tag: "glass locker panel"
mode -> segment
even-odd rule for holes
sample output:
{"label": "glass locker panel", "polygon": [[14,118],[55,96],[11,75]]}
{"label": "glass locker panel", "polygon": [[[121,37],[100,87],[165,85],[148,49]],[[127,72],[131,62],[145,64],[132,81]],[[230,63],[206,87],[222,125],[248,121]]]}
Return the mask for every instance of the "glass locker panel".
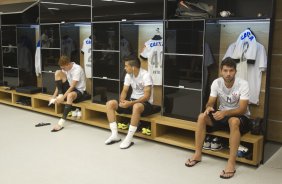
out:
{"label": "glass locker panel", "polygon": [[80,63],[80,49],[79,28],[78,24],[63,24],[60,26],[61,40],[61,55],[65,55],[69,57],[71,60],[72,61],[78,64]]}
{"label": "glass locker panel", "polygon": [[176,88],[164,87],[164,98],[163,105],[164,109],[163,111],[163,115],[175,118],[178,118],[192,121],[196,121],[198,116],[201,111],[202,106],[201,93],[200,91],[189,90],[185,89]]}
{"label": "glass locker panel", "polygon": [[54,72],[59,69],[61,68],[58,66],[58,62],[60,57],[60,50],[58,49],[41,49],[42,61],[42,71],[49,71]]}
{"label": "glass locker panel", "polygon": [[106,104],[107,101],[112,100],[119,100],[119,81],[103,79],[95,78],[93,78],[93,93],[92,100],[94,103],[105,104]]}
{"label": "glass locker panel", "polygon": [[49,25],[42,25],[40,26],[41,32],[41,47],[44,48],[60,48],[60,39],[59,24],[55,24],[51,25],[51,24]]}
{"label": "glass locker panel", "polygon": [[96,50],[114,50],[119,51],[119,23],[113,22],[115,23],[95,23],[91,26],[93,26],[93,37],[94,35],[93,44],[93,49]]}
{"label": "glass locker panel", "polygon": [[42,89],[43,93],[44,93],[48,94],[53,95],[54,92],[56,87],[55,84],[55,77],[54,73],[44,72],[42,72]]}
{"label": "glass locker panel", "polygon": [[2,47],[3,61],[3,66],[6,67],[13,67],[17,68],[18,67],[17,56],[17,48],[15,47]]}
{"label": "glass locker panel", "polygon": [[109,52],[93,51],[93,76],[102,78],[104,77],[112,79],[119,79],[119,53],[117,52]]}
{"label": "glass locker panel", "polygon": [[169,21],[166,23],[165,38],[166,42],[165,53],[169,53],[188,54],[198,54],[203,55],[203,45],[204,25],[204,21],[198,21],[192,20],[194,21]]}
{"label": "glass locker panel", "polygon": [[1,27],[2,31],[2,46],[16,46],[16,26],[3,26]]}
{"label": "glass locker panel", "polygon": [[198,89],[202,89],[202,68],[203,58],[200,56],[190,56],[170,55],[165,55],[164,66],[164,85],[179,87]]}
{"label": "glass locker panel", "polygon": [[18,69],[10,68],[4,68],[4,76],[3,80],[6,85],[10,87],[18,87],[19,85],[19,76]]}

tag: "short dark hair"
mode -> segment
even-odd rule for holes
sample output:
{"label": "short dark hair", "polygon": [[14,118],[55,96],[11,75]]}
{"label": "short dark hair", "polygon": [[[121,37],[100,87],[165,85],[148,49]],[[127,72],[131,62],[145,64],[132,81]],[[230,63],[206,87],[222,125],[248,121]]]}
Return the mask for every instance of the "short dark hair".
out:
{"label": "short dark hair", "polygon": [[123,59],[124,62],[128,62],[129,65],[133,67],[133,66],[139,68],[141,67],[141,63],[139,58],[134,56],[130,56]]}
{"label": "short dark hair", "polygon": [[231,68],[234,68],[236,71],[236,64],[235,60],[230,57],[225,58],[223,61],[222,60],[220,67],[222,71],[223,66],[227,66]]}

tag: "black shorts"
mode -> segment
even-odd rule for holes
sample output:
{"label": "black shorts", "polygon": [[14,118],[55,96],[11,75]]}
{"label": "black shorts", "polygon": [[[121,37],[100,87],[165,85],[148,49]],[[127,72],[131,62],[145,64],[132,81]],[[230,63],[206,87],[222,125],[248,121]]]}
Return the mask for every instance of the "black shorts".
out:
{"label": "black shorts", "polygon": [[[142,103],[144,106],[144,110],[141,115],[142,116],[146,116],[152,114],[153,108],[152,104],[151,104],[148,102],[144,102]],[[118,105],[118,109],[115,111],[118,112],[120,114],[132,114],[133,106],[127,108],[123,108],[119,106]],[[130,99],[130,101],[136,100],[134,99]]]}
{"label": "black shorts", "polygon": [[211,114],[215,112],[211,112],[210,111],[209,116],[213,124],[212,126],[208,126],[207,128],[207,132],[212,132],[218,130],[230,130],[228,120],[233,117],[235,117],[239,118],[240,122],[240,127],[239,125],[241,135],[242,135],[250,131],[250,119],[247,117],[243,115],[241,116],[227,116],[220,120],[216,120],[212,117],[214,116]]}
{"label": "black shorts", "polygon": [[[77,101],[81,101],[82,97],[83,97],[83,93],[76,89],[76,88],[72,91],[74,92],[78,95],[77,96],[75,100],[72,102],[76,103]],[[64,93],[68,90],[70,86],[68,81],[67,81],[63,83],[62,84],[62,92]]]}

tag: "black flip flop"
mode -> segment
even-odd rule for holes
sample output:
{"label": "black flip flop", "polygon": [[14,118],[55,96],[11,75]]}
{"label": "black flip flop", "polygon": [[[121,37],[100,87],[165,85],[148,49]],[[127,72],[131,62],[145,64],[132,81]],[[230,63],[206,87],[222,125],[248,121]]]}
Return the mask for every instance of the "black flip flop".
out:
{"label": "black flip flop", "polygon": [[[220,174],[220,178],[225,179],[229,179],[233,177],[235,175],[236,171],[237,170],[227,172],[224,170],[223,169],[221,176]],[[225,176],[228,175],[230,176]]]}
{"label": "black flip flop", "polygon": [[188,159],[188,162],[190,163],[185,163],[185,166],[189,167],[193,167],[194,166],[198,163],[202,161],[198,160],[194,160]]}
{"label": "black flip flop", "polygon": [[51,132],[57,132],[63,129],[64,127],[59,128],[61,129],[52,129]]}
{"label": "black flip flop", "polygon": [[39,127],[49,125],[51,125],[51,123],[46,123],[43,122],[36,124],[35,127]]}

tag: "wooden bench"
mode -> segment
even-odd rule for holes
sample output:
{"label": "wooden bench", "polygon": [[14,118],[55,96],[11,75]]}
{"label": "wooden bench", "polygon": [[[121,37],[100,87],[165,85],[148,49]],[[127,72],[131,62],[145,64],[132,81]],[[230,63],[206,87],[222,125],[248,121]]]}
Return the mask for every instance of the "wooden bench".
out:
{"label": "wooden bench", "polygon": [[[141,117],[141,124],[144,123],[151,128],[151,135],[144,135],[140,132],[136,132],[135,136],[159,142],[193,150],[195,150],[194,141],[196,126],[196,122],[188,121],[172,118],[161,116],[160,112],[146,117]],[[0,87],[0,103],[22,108],[58,117],[62,116],[64,104],[55,104],[48,106],[50,95],[42,94],[40,93],[31,95],[19,93],[13,90],[6,90],[2,87]],[[89,100],[77,103],[74,103],[73,106],[81,109],[82,117],[78,119],[70,117],[69,120],[91,125],[102,128],[109,129],[109,124],[107,120],[106,109],[105,105],[93,103]],[[252,150],[252,159],[250,160],[243,158],[236,158],[240,162],[252,165],[259,165],[262,159],[263,141],[263,136],[259,135],[253,135],[248,133],[242,136],[241,141],[251,146]],[[204,153],[224,158],[228,158],[229,154],[229,150],[225,149],[224,150],[216,151],[203,150]],[[16,100],[21,97],[29,97],[31,100],[31,106],[25,106],[16,104]],[[117,114],[117,121],[121,122],[130,121],[131,115],[125,114]],[[229,132],[217,131],[210,134],[227,139],[229,138]],[[118,130],[122,133],[127,133],[127,130]]]}

